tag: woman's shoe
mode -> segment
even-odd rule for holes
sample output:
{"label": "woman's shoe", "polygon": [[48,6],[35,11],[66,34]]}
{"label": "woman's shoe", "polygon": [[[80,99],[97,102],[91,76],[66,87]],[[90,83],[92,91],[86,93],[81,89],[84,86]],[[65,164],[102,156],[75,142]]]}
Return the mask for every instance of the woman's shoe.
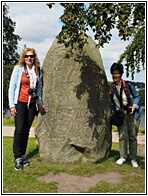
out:
{"label": "woman's shoe", "polygon": [[131,163],[133,167],[138,167],[138,164],[136,160],[131,160]]}
{"label": "woman's shoe", "polygon": [[121,158],[117,160],[116,163],[116,164],[121,165],[127,160],[123,158]]}
{"label": "woman's shoe", "polygon": [[22,170],[23,169],[23,165],[22,158],[18,158],[14,160],[14,168],[17,170]]}
{"label": "woman's shoe", "polygon": [[23,166],[29,166],[30,164],[30,163],[24,154],[23,156],[22,154],[21,159],[22,157]]}

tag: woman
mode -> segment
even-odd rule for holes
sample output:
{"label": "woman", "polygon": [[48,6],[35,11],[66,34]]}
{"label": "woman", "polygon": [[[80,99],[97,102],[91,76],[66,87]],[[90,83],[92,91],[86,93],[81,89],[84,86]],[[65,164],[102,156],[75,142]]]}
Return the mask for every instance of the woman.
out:
{"label": "woman", "polygon": [[119,165],[124,164],[122,163],[126,162],[128,149],[127,146],[129,141],[129,152],[132,166],[134,167],[138,167],[138,164],[136,159],[137,153],[137,136],[141,118],[142,109],[140,105],[140,97],[134,86],[133,86],[131,82],[129,82],[122,80],[123,68],[122,64],[118,63],[113,63],[113,64],[110,69],[110,73],[112,74],[113,82],[110,87],[110,92],[112,103],[112,113],[116,110],[120,110],[120,108],[122,108],[124,112],[124,120],[123,125],[118,126],[119,139],[120,157],[116,162]]}
{"label": "woman", "polygon": [[21,55],[20,56],[18,63],[19,64],[14,67],[11,77],[9,87],[9,102],[10,112],[12,116],[14,116],[15,123],[15,127],[13,144],[14,162],[14,166],[16,170],[22,170],[24,165],[25,166],[30,164],[30,163],[26,157],[25,155],[27,146],[30,128],[31,126],[37,111],[37,108],[40,112],[44,112],[44,106],[41,99],[42,89],[42,74],[40,68],[40,64],[36,53],[34,49],[32,48],[25,48]]}

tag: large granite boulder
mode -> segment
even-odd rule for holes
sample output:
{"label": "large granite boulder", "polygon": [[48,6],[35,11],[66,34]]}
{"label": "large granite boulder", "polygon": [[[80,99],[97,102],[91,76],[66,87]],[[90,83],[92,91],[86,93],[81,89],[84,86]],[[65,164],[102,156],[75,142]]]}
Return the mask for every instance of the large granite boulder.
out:
{"label": "large granite boulder", "polygon": [[84,48],[83,53],[76,51],[74,52],[74,56],[69,59],[64,58],[65,56],[66,50],[63,44],[57,44],[57,40],[55,39],[45,58],[43,65],[43,100],[47,114],[43,115],[39,114],[36,127],[35,128],[35,134],[38,141],[40,156],[43,161],[48,161],[54,163],[65,163],[77,161],[92,162],[97,162],[108,157],[110,152],[112,139],[111,130],[111,126],[109,122],[110,105],[108,89],[108,84],[101,58],[100,51],[95,47],[95,43],[89,36],[88,43]]}

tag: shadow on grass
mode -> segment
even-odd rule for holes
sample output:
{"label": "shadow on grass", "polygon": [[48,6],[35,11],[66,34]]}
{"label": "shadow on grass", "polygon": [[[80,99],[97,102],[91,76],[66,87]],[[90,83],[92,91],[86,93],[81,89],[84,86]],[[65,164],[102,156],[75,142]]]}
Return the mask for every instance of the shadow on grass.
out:
{"label": "shadow on grass", "polygon": [[29,159],[37,155],[38,153],[39,155],[39,148],[37,147],[32,151],[30,151],[27,155],[28,160]]}
{"label": "shadow on grass", "polygon": [[110,153],[110,156],[108,157],[113,157],[114,159],[118,158],[119,155],[119,151],[118,150],[114,150],[112,149]]}
{"label": "shadow on grass", "polygon": [[[137,162],[138,162],[140,167],[144,170],[145,170],[145,157],[141,156],[137,156]],[[114,150],[112,149],[110,153],[109,159],[110,158],[112,157],[115,161],[119,159],[119,151],[118,150]],[[127,160],[127,164],[130,165],[131,165],[131,160],[128,154]]]}

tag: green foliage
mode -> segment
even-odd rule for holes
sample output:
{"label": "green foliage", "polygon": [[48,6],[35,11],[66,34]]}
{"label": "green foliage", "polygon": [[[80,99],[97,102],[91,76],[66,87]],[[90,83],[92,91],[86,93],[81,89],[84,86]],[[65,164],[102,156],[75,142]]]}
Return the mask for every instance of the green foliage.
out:
{"label": "green foliage", "polygon": [[[87,44],[87,31],[91,28],[94,34],[94,39],[99,42],[95,45],[99,48],[100,46],[103,47],[105,43],[109,43],[112,37],[111,29],[117,28],[119,35],[120,39],[125,41],[131,39],[131,43],[126,47],[126,49],[118,61],[121,62],[125,61],[125,64],[127,72],[127,76],[129,76],[130,71],[133,79],[135,72],[139,72],[141,68],[144,68],[145,58],[145,3],[84,3],[59,3],[64,8],[64,12],[60,19],[63,24],[61,31],[57,37],[59,43],[64,43],[66,47],[71,47],[67,54],[68,59],[72,54],[72,49],[75,49],[75,43],[77,43],[77,47],[82,50],[84,45]],[[48,3],[50,10],[55,3]]]}
{"label": "green foliage", "polygon": [[5,114],[8,109],[9,109],[8,98],[8,91],[10,79],[13,68],[13,66],[11,65],[7,65],[3,66],[3,113]]}
{"label": "green foliage", "polygon": [[144,106],[145,106],[145,89],[140,89],[138,92],[141,98],[141,105]]}
{"label": "green foliage", "polygon": [[143,70],[145,66],[145,4],[143,3],[134,3],[136,4],[132,4],[132,10],[133,17],[131,17],[131,35],[133,39],[132,40],[131,44],[128,45],[125,50],[123,54],[121,54],[119,61],[120,62],[124,61],[127,63],[125,64],[127,71],[127,76],[128,78],[130,71],[131,73],[132,79],[134,79],[134,76],[135,72],[140,72],[142,66]]}
{"label": "green foliage", "polygon": [[[64,172],[72,175],[76,175],[85,177],[86,176],[91,177],[92,175],[99,174],[102,176],[107,174],[110,172],[117,172],[120,177],[121,175],[121,181],[117,182],[114,184],[110,183],[105,180],[100,181],[96,186],[90,188],[87,192],[92,193],[145,193],[145,171],[144,164],[145,166],[145,161],[144,157],[140,156],[139,155],[137,159],[139,163],[139,168],[131,168],[130,160],[125,164],[118,166],[115,162],[119,155],[119,148],[118,143],[113,143],[111,153],[109,159],[102,162],[103,163],[96,164],[80,163],[82,162],[63,164],[48,164],[42,163],[39,154],[39,150],[35,138],[29,138],[27,152],[27,156],[31,162],[30,166],[25,167],[23,171],[17,171],[14,169],[12,148],[13,138],[11,137],[3,137],[3,194],[24,193],[49,193],[47,194],[53,193],[57,193],[57,183],[55,182],[45,183],[44,181],[40,181],[36,178],[50,173],[57,174]],[[112,178],[115,176],[109,176]],[[85,193],[83,190],[81,192]]]}
{"label": "green foliage", "polygon": [[145,83],[143,82],[131,82],[135,85],[133,86],[138,86],[136,87],[140,89],[141,88],[145,88]]}
{"label": "green foliage", "polygon": [[18,56],[17,49],[18,41],[21,40],[20,36],[14,34],[15,29],[16,25],[16,23],[12,21],[10,17],[8,16],[9,10],[8,12],[9,7],[5,4],[3,6],[3,65],[5,65],[12,64],[12,65],[16,64],[17,60],[18,60]]}
{"label": "green foliage", "polygon": [[120,55],[120,57],[119,62],[123,62],[125,59],[126,63],[125,65],[126,67],[126,76],[129,77],[129,73],[131,72],[132,79],[134,79],[134,74],[136,73],[134,72],[139,73],[141,69],[140,68],[141,66],[144,70],[145,58],[145,27],[143,26],[139,28],[135,34],[134,39],[133,37],[132,43],[127,46],[123,54]]}
{"label": "green foliage", "polygon": [[18,41],[22,39],[17,35],[14,34],[16,23],[12,21],[10,17],[8,16],[9,10],[8,12],[9,7],[4,3],[3,8],[3,109],[4,115],[9,107],[8,104],[8,91],[10,78],[13,68],[14,67],[11,65],[15,65],[18,60],[18,56],[19,56],[17,52],[18,45]]}

